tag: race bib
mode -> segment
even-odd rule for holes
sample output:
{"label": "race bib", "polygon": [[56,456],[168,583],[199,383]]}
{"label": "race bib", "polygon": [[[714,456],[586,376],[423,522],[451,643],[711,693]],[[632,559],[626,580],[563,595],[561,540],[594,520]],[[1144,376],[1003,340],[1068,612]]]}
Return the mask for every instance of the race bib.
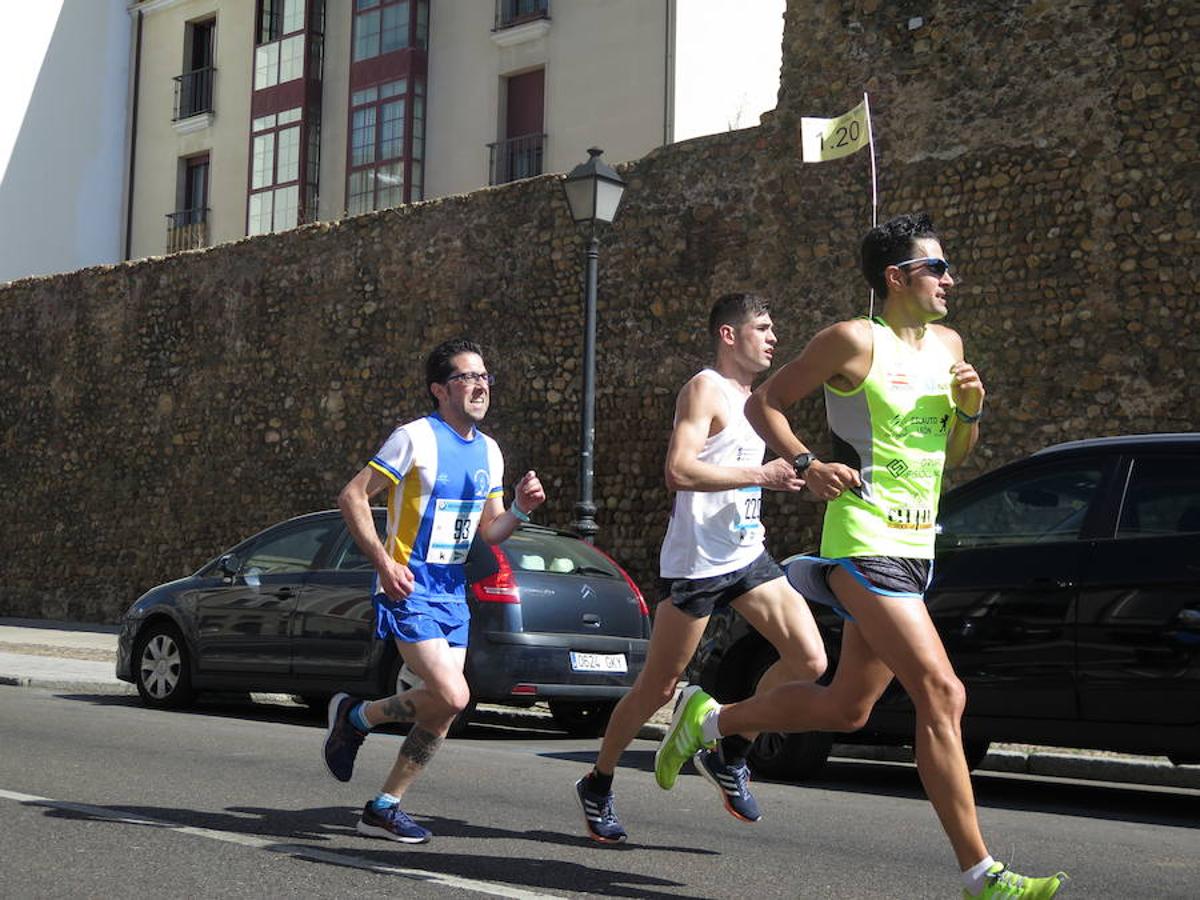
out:
{"label": "race bib", "polygon": [[437,564],[452,564],[464,562],[483,511],[485,500],[481,498],[472,500],[437,500],[426,561]]}
{"label": "race bib", "polygon": [[745,487],[739,489],[736,507],[736,515],[734,526],[738,531],[740,544],[747,545],[760,540],[762,526],[760,521],[762,500],[760,487]]}

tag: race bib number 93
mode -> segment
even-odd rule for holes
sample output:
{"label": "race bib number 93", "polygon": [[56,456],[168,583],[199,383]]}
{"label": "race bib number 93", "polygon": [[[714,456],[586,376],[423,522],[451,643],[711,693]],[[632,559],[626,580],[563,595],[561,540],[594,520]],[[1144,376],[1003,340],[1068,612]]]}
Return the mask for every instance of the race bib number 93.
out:
{"label": "race bib number 93", "polygon": [[426,562],[438,564],[452,564],[464,562],[482,514],[485,499],[468,500],[437,500],[432,525],[429,547],[426,557]]}

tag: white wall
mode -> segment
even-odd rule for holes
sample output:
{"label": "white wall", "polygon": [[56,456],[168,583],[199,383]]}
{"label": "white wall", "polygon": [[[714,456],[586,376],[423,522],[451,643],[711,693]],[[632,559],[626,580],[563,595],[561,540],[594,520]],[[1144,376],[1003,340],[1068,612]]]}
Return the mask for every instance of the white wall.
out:
{"label": "white wall", "polygon": [[4,26],[0,30],[0,172],[0,282],[31,275],[59,272],[120,260],[123,248],[123,195],[131,30],[124,0],[4,0]]}
{"label": "white wall", "polygon": [[759,125],[761,114],[776,108],[782,57],[783,18],[787,0],[743,0],[734,4],[726,0],[676,0],[673,141]]}

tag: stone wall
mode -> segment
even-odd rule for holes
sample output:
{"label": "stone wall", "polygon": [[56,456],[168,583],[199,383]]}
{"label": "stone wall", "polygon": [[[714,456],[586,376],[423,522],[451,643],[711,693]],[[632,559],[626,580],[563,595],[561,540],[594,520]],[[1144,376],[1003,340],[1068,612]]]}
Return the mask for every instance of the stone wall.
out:
{"label": "stone wall", "polygon": [[[599,541],[651,589],[669,501],[660,473],[676,390],[708,354],[703,322],[712,296],[730,289],[756,289],[772,296],[785,359],[822,326],[865,310],[868,294],[855,268],[857,243],[871,216],[867,154],[813,167],[798,161],[798,117],[839,115],[870,91],[880,167],[880,217],[918,208],[932,212],[961,276],[949,313],[990,390],[981,448],[951,484],[1054,441],[1092,435],[1196,428],[1200,399],[1187,383],[1191,360],[1200,349],[1196,212],[1199,13],[1189,4],[1162,2],[794,2],[788,8],[780,107],[761,127],[666,147],[629,166],[625,205],[601,249],[595,494],[601,504]],[[427,409],[420,368],[426,349],[443,338],[467,332],[485,344],[498,379],[487,427],[505,449],[510,475],[536,467],[551,494],[541,521],[569,524],[577,485],[582,242],[570,223],[557,177],[545,178],[166,258],[13,283],[0,289],[1,614],[113,620],[144,588],[192,570],[242,536],[292,514],[326,507],[396,422]],[[768,495],[764,514],[776,553],[813,545],[819,506]],[[795,411],[797,428],[824,444],[822,405],[815,399]]]}

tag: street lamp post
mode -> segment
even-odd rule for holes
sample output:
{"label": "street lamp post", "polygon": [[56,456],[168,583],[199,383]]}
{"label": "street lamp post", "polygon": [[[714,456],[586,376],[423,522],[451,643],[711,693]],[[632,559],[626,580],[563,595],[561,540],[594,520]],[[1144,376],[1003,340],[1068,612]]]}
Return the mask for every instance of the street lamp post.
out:
{"label": "street lamp post", "polygon": [[595,519],[596,506],[593,500],[596,312],[597,276],[599,249],[597,225],[611,223],[614,219],[625,188],[625,183],[615,171],[601,160],[602,149],[593,147],[588,150],[589,160],[575,167],[564,179],[564,190],[573,220],[588,227],[584,288],[584,348],[582,377],[579,500],[575,506],[576,519],[572,527],[589,543],[593,542],[598,526]]}

